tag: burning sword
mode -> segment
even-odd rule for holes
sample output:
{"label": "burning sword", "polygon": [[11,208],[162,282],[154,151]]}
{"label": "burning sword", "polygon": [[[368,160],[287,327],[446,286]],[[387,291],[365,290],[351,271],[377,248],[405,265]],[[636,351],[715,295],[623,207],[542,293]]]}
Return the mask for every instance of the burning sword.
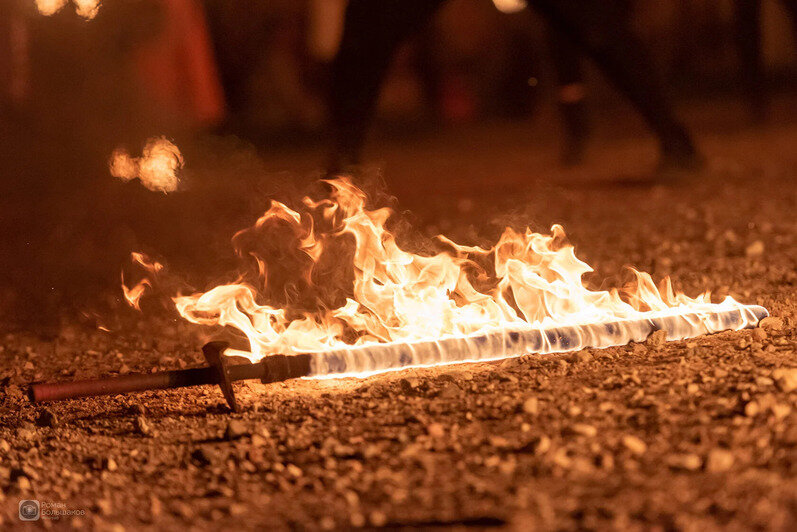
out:
{"label": "burning sword", "polygon": [[232,411],[240,411],[231,384],[236,380],[259,379],[264,383],[279,382],[300,377],[331,378],[377,373],[414,367],[504,359],[533,353],[542,354],[572,351],[588,348],[603,348],[643,341],[652,333],[659,330],[666,331],[666,340],[680,340],[717,332],[756,327],[760,320],[770,315],[762,306],[728,306],[715,305],[716,309],[705,311],[689,311],[677,313],[675,308],[665,312],[649,312],[647,316],[634,319],[617,319],[606,322],[559,326],[522,326],[498,328],[464,336],[453,336],[424,341],[381,343],[290,355],[268,355],[256,363],[230,364],[233,359],[225,354],[228,344],[221,342],[211,342],[202,347],[208,366],[188,369],[142,374],[134,374],[103,379],[56,383],[37,383],[30,386],[30,397],[33,402],[39,402],[160,389],[169,389],[208,384],[218,384]]}

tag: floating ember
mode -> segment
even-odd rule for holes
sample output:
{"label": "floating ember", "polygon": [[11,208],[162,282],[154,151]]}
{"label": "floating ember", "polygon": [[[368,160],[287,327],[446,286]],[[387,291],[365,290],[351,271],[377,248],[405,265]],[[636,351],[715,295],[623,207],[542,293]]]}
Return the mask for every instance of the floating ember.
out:
{"label": "floating ember", "polygon": [[[645,340],[653,331],[665,331],[666,340],[679,340],[716,332],[753,327],[768,314],[764,307],[743,305],[728,297],[720,303],[711,303],[708,292],[693,298],[674,292],[668,278],[658,288],[647,273],[632,270],[636,281],[622,290],[590,290],[581,279],[591,268],[577,258],[561,227],[555,225],[549,235],[507,228],[494,246],[487,248],[460,245],[440,235],[438,253],[415,254],[403,248],[386,226],[392,212],[387,208],[368,210],[366,194],[346,178],[329,180],[330,194],[321,200],[304,199],[301,212],[275,201],[254,226],[236,234],[233,240],[240,255],[253,257],[252,272],[242,274],[240,282],[217,286],[207,291],[172,298],[180,315],[192,323],[233,329],[247,340],[248,350],[230,349],[215,342],[204,349],[211,367],[57,385],[40,385],[32,391],[35,400],[50,400],[77,396],[220,383],[231,407],[236,408],[231,381],[256,378],[269,382],[300,377],[321,378],[358,376],[413,367],[421,367],[615,346]],[[146,269],[148,276],[131,288],[124,287],[126,300],[138,308],[139,299],[162,273],[162,266],[136,253],[133,260]],[[231,356],[244,358],[248,363],[235,365],[228,363]],[[282,298],[281,305],[267,303]]]}

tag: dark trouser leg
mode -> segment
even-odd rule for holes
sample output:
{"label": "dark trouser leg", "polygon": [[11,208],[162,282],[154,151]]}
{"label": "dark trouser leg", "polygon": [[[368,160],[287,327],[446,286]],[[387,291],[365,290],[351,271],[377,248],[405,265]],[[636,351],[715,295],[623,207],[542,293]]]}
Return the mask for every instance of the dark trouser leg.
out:
{"label": "dark trouser leg", "polygon": [[766,115],[767,102],[761,52],[761,0],[735,0],[735,30],[736,44],[740,62],[741,86],[752,116],[758,121],[764,120]]}
{"label": "dark trouser leg", "polygon": [[664,163],[679,166],[694,166],[698,159],[695,148],[685,128],[676,120],[671,107],[658,83],[643,44],[630,28],[622,2],[610,0],[532,0],[530,4],[557,29],[582,48],[598,65],[611,81],[637,109],[658,137],[662,146]]}
{"label": "dark trouser leg", "polygon": [[565,139],[562,160],[564,164],[576,164],[582,160],[588,131],[585,103],[586,89],[581,55],[575,46],[567,38],[556,31],[550,29],[547,33],[549,53],[557,80],[557,96],[559,109],[564,128]]}
{"label": "dark trouser leg", "polygon": [[431,19],[436,10],[446,0],[351,0],[347,8],[343,35],[339,51],[333,63],[330,93],[330,112],[333,141],[333,158],[329,171],[336,171],[348,164],[356,163],[363,145],[366,131],[372,119],[380,88],[394,54],[399,45]]}

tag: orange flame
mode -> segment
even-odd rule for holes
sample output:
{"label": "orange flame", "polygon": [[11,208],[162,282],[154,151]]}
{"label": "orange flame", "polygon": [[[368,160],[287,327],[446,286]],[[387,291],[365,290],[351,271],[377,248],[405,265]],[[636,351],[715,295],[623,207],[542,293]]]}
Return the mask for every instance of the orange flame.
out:
{"label": "orange flame", "polygon": [[124,148],[117,148],[112,154],[109,165],[111,175],[125,181],[129,181],[136,178],[140,180],[141,184],[150,190],[166,193],[175,191],[179,184],[179,171],[184,167],[184,160],[179,148],[167,139],[161,137],[148,140],[144,148],[142,156],[134,159]]}
{"label": "orange flame", "polygon": [[[75,6],[75,10],[77,14],[89,20],[94,18],[98,13],[100,5],[100,0],[72,0]],[[36,5],[39,13],[45,16],[51,16],[58,12],[65,7],[69,0],[36,0]]]}
{"label": "orange flame", "polygon": [[[153,287],[149,278],[145,277],[138,283],[129,289],[126,285],[124,278],[124,273],[122,273],[122,285],[123,295],[126,300],[131,306],[140,311],[140,300],[147,289]],[[161,264],[150,259],[142,253],[133,252],[131,256],[133,262],[141,267],[151,276],[155,276],[164,268]]]}
{"label": "orange flame", "polygon": [[[393,211],[386,208],[368,210],[366,194],[345,177],[326,181],[331,188],[330,196],[318,202],[305,197],[301,212],[275,201],[253,226],[236,234],[233,241],[241,255],[255,257],[256,273],[202,292],[172,298],[180,315],[191,323],[234,328],[247,337],[251,351],[244,354],[254,361],[273,353],[323,352],[336,349],[400,342],[416,342],[471,335],[498,328],[551,327],[600,323],[741,308],[732,298],[713,305],[707,292],[696,298],[674,293],[668,279],[658,289],[649,274],[632,270],[637,282],[623,291],[590,290],[581,279],[592,268],[577,258],[560,225],[554,225],[549,235],[507,228],[494,246],[487,249],[461,245],[441,236],[436,240],[443,251],[423,254],[406,251],[386,226]],[[130,293],[131,304],[136,304],[145,286]]]}

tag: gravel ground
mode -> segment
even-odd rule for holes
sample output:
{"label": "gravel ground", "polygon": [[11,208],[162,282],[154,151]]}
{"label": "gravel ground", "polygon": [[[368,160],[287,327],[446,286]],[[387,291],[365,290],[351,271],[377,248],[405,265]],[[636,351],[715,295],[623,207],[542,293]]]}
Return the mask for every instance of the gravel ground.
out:
{"label": "gravel ground", "polygon": [[38,522],[44,527],[109,529],[222,529],[387,527],[625,529],[789,529],[797,519],[797,161],[797,128],[786,124],[763,129],[703,133],[709,168],[691,181],[660,185],[644,183],[653,147],[639,140],[604,140],[597,144],[587,167],[552,171],[545,151],[523,150],[522,132],[489,127],[436,140],[386,144],[381,147],[387,184],[417,227],[471,241],[494,236],[504,223],[529,224],[539,231],[561,221],[580,255],[597,268],[595,279],[618,279],[626,263],[676,280],[676,286],[691,294],[707,289],[768,308],[773,316],[761,328],[663,344],[655,342],[556,356],[527,356],[502,362],[407,371],[361,379],[236,385],[243,412],[229,415],[219,390],[209,387],[31,406],[25,397],[25,383],[198,365],[202,340],[194,329],[162,315],[119,319],[109,332],[81,325],[65,325],[49,340],[17,328],[0,336],[0,529],[22,529],[17,513],[19,499],[39,499],[48,510],[79,510],[85,514]]}

